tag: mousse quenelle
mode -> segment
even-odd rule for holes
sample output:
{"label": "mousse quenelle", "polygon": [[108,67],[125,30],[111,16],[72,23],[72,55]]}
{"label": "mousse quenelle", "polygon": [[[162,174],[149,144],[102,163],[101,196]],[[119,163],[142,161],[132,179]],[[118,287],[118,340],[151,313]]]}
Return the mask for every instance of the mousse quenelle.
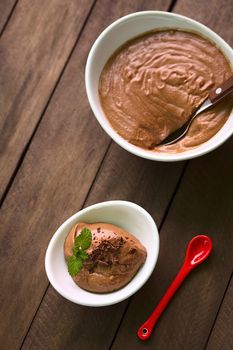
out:
{"label": "mousse quenelle", "polygon": [[226,98],[222,102],[198,117],[192,124],[189,132],[184,139],[171,146],[159,146],[162,140],[181,127],[189,119],[191,115],[207,97],[209,92],[231,76],[232,72],[231,66],[221,51],[210,41],[196,33],[178,30],[163,30],[150,32],[127,42],[112,55],[103,69],[99,84],[99,94],[102,108],[111,125],[120,136],[136,146],[152,151],[171,153],[183,152],[197,146],[211,138],[223,126],[230,114],[233,106],[232,98]]}
{"label": "mousse quenelle", "polygon": [[83,289],[93,292],[101,293],[110,292],[119,289],[128,283],[132,279],[146,259],[147,253],[145,248],[136,237],[121,228],[111,224],[105,223],[94,223],[92,224],[80,222],[73,227],[67,236],[64,245],[64,252],[65,258],[68,264],[68,269],[76,284]]}

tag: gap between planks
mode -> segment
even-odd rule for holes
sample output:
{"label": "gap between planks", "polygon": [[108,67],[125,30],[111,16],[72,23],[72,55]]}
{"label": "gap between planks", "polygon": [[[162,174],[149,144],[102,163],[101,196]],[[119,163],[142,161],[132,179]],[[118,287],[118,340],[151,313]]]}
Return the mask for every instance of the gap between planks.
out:
{"label": "gap between planks", "polygon": [[0,38],[1,38],[10,20],[12,16],[19,1],[20,0],[16,0],[13,6],[12,7],[12,8],[3,26],[1,31],[0,32]]}
{"label": "gap between planks", "polygon": [[167,11],[170,12],[172,12],[176,4],[177,0],[172,0],[169,6]]}
{"label": "gap between planks", "polygon": [[224,300],[229,288],[231,281],[233,278],[233,270],[232,272],[228,282],[225,290],[220,303],[219,306],[218,311],[217,309],[216,315],[214,319],[213,323],[208,336],[204,347],[204,350],[206,350],[212,335],[215,325],[221,310]]}

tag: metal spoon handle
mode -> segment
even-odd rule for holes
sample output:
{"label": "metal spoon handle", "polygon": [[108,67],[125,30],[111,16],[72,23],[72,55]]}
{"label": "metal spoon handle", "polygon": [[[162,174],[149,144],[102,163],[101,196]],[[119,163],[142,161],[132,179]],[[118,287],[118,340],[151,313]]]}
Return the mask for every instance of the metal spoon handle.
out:
{"label": "metal spoon handle", "polygon": [[158,304],[148,319],[142,324],[137,333],[139,338],[144,341],[148,339],[150,336],[156,323],[165,309],[171,299],[179,287],[190,272],[193,269],[185,263],[184,263],[175,278]]}
{"label": "metal spoon handle", "polygon": [[217,103],[224,97],[233,92],[233,74],[230,78],[225,81],[220,85],[210,92],[208,97],[206,101],[201,105],[187,122],[180,128],[171,134],[162,141],[159,145],[170,145],[175,143],[184,137],[188,131],[192,122],[197,116],[208,108],[211,107]]}
{"label": "metal spoon handle", "polygon": [[230,78],[225,81],[224,82],[209,93],[209,98],[213,104],[217,103],[217,102],[230,93],[233,92],[233,74]]}

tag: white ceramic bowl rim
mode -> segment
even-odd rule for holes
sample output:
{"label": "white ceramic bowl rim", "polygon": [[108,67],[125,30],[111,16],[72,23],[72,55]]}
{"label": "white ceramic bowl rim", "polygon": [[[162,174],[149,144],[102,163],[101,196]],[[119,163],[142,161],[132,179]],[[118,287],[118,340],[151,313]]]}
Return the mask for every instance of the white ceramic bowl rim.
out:
{"label": "white ceramic bowl rim", "polygon": [[[95,204],[81,210],[66,220],[57,230],[51,239],[46,252],[45,259],[45,269],[49,280],[57,292],[67,299],[73,302],[81,305],[97,307],[111,305],[120,302],[129,297],[141,288],[146,282],[153,271],[158,258],[159,248],[159,237],[156,225],[152,217],[145,209],[134,203],[126,201],[116,200]],[[141,215],[148,224],[152,231],[150,242],[148,242],[147,252],[148,252],[147,258],[144,264],[133,278],[127,285],[116,291],[109,293],[98,294],[89,292],[82,289],[77,286],[69,275],[65,261],[63,248],[66,235],[74,224],[93,211],[100,209],[115,210],[117,207],[126,210],[133,210],[137,212],[137,215]],[[63,287],[66,282],[62,282],[65,278],[71,289]],[[56,265],[56,255],[58,255],[58,264]],[[53,266],[55,265],[58,266],[60,263],[62,268]],[[105,222],[109,222],[107,219]],[[135,276],[137,279],[135,282]]]}
{"label": "white ceramic bowl rim", "polygon": [[[121,137],[111,126],[107,120],[101,107],[100,102],[97,103],[96,93],[93,89],[93,70],[95,66],[95,56],[98,51],[100,44],[104,42],[109,35],[118,28],[127,23],[142,18],[157,17],[167,19],[174,21],[174,26],[171,28],[190,30],[200,34],[213,42],[224,54],[233,68],[233,50],[221,37],[209,28],[199,22],[187,17],[178,14],[161,11],[144,11],[140,12],[132,13],[117,20],[108,26],[98,37],[94,43],[89,53],[86,65],[85,76],[86,91],[90,105],[97,120],[108,135],[123,148],[131,153],[146,159],[164,161],[176,161],[188,159],[203,155],[217,148],[231,136],[233,132],[233,110],[224,126],[219,131],[219,132],[206,142],[195,148],[181,153],[173,154],[148,151],[131,144]],[[126,39],[126,41],[139,35],[139,33]],[[111,54],[119,47],[124,43],[115,47]],[[179,22],[179,24],[175,24],[175,20]],[[155,29],[160,28],[155,26]],[[192,29],[188,28],[191,25]]]}

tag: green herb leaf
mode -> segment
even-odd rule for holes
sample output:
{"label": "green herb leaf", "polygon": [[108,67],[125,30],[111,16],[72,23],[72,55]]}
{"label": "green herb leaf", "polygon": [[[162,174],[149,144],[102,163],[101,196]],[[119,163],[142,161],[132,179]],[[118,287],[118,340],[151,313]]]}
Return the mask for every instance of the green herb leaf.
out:
{"label": "green herb leaf", "polygon": [[75,238],[73,250],[73,255],[71,256],[67,259],[68,269],[69,274],[73,277],[77,275],[79,273],[83,266],[83,262],[89,257],[88,253],[84,250],[88,249],[91,245],[92,239],[92,234],[90,230],[88,228],[84,227],[78,236]]}
{"label": "green herb leaf", "polygon": [[76,257],[82,260],[82,261],[86,260],[89,256],[88,253],[84,252],[86,251],[81,250],[76,253]]}
{"label": "green herb leaf", "polygon": [[87,249],[91,246],[92,238],[92,234],[90,230],[88,228],[84,227],[81,232],[75,239],[74,245],[74,249],[73,250],[75,255],[78,251]]}
{"label": "green herb leaf", "polygon": [[83,265],[83,263],[82,259],[76,257],[76,256],[73,255],[69,257],[67,261],[68,265],[68,270],[69,274],[73,277],[77,275],[81,269]]}

